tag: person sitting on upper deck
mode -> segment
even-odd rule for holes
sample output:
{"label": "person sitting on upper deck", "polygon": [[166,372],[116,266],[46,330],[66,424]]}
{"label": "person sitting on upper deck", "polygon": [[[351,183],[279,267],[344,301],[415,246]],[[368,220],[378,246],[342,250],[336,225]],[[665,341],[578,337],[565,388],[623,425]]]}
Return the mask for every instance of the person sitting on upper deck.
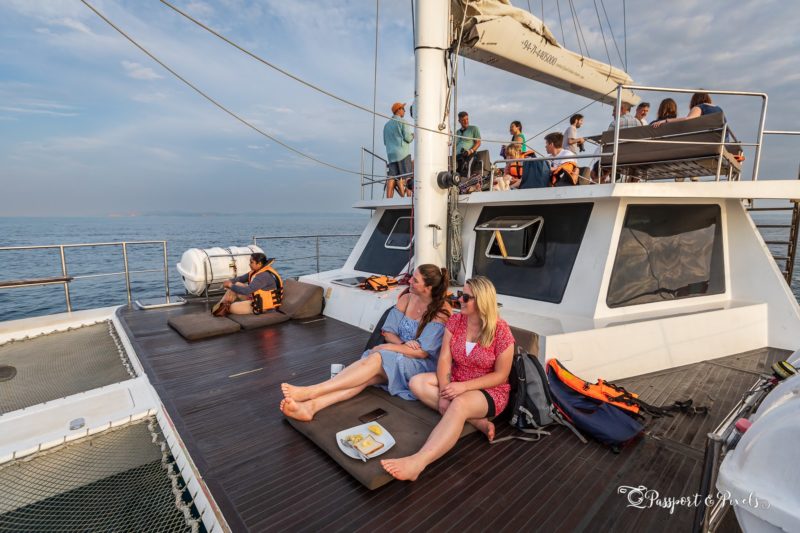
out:
{"label": "person sitting on upper deck", "polygon": [[677,117],[666,120],[657,124],[653,124],[654,127],[658,127],[664,124],[683,121],[714,113],[720,113],[724,111],[719,107],[713,104],[711,97],[708,93],[704,93],[694,93],[690,102],[690,113],[685,117]]}
{"label": "person sitting on upper deck", "polygon": [[634,118],[639,122],[639,125],[644,126],[649,125],[646,117],[649,112],[650,108],[650,102],[640,102],[637,106],[635,116]]}
{"label": "person sitting on upper deck", "polygon": [[[523,170],[522,163],[518,161],[514,161],[506,163],[503,174],[495,177],[493,190],[502,191],[519,188]],[[505,159],[513,160],[523,158],[520,149],[516,143],[512,143],[505,149]]]}
{"label": "person sitting on upper deck", "polygon": [[469,114],[465,111],[458,112],[458,118],[461,128],[456,131],[456,147],[457,170],[462,176],[466,176],[470,161],[471,161],[481,145],[481,136],[480,131],[477,126],[470,125],[469,120]]}
{"label": "person sitting on upper deck", "polygon": [[485,434],[490,442],[495,438],[495,426],[489,419],[501,413],[509,402],[510,391],[509,376],[513,359],[514,339],[507,323],[498,317],[495,287],[488,278],[477,276],[466,282],[463,293],[458,296],[461,301],[461,313],[454,315],[448,320],[436,373],[420,374],[411,379],[410,387],[414,394],[429,407],[438,411],[443,415],[423,446],[417,453],[406,457],[381,461],[383,468],[396,479],[414,481],[429,464],[446,454],[456,443],[466,421]]}
{"label": "person sitting on upper deck", "polygon": [[[621,102],[621,116],[619,120],[620,128],[637,127],[642,124],[634,117],[629,115],[631,108],[631,104],[626,102]],[[612,109],[612,117],[614,117],[607,129],[612,130],[614,129],[617,122],[616,117],[616,109],[615,105]]]}
{"label": "person sitting on upper deck", "polygon": [[675,119],[677,116],[677,103],[671,98],[666,98],[660,103],[657,115],[657,119],[650,124],[654,126],[658,123],[671,119]]}
{"label": "person sitting on upper deck", "polygon": [[223,286],[227,291],[221,300],[212,307],[212,315],[219,317],[223,317],[230,313],[242,315],[247,314],[257,314],[279,308],[283,293],[283,284],[280,276],[271,265],[274,260],[268,260],[263,253],[253,253],[250,257],[250,272],[223,282]]}
{"label": "person sitting on upper deck", "polygon": [[409,292],[400,297],[396,305],[390,312],[382,328],[383,336],[389,342],[367,349],[358,361],[346,367],[334,377],[319,384],[308,386],[299,386],[282,383],[281,388],[285,398],[280,404],[280,409],[286,416],[303,421],[310,421],[317,412],[329,406],[353,397],[370,385],[376,385],[386,390],[391,394],[407,400],[417,399],[409,389],[409,381],[414,375],[435,370],[444,334],[444,325],[451,312],[446,296],[449,280],[447,270],[431,264],[425,264],[417,268],[409,281]]}
{"label": "person sitting on upper deck", "polygon": [[568,150],[562,148],[564,136],[559,132],[552,132],[545,136],[545,147],[547,154],[551,157],[557,157],[562,159],[554,159],[550,161],[551,175],[551,182],[553,186],[576,185],[578,182],[578,167],[577,160],[573,158],[576,154]]}

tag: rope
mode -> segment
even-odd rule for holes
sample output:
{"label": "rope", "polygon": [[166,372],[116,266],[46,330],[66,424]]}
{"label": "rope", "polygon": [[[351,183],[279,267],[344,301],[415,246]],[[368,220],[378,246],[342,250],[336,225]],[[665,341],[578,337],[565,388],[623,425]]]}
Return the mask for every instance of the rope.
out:
{"label": "rope", "polygon": [[623,18],[624,40],[624,44],[625,60],[624,62],[625,66],[625,70],[628,71],[628,65],[627,42],[627,32],[626,11],[627,13],[626,4],[626,0],[623,0]]}
{"label": "rope", "polygon": [[[376,11],[375,34],[374,68],[373,77],[373,96],[372,119],[372,152],[375,152],[376,117],[377,87],[378,52],[379,38],[379,0],[376,0]],[[371,168],[370,172],[374,175],[375,157],[371,158]]]}
{"label": "rope", "polygon": [[[79,0],[91,10],[100,18],[120,34],[149,57],[178,79],[216,107],[242,124],[288,150],[302,157],[310,160],[324,166],[344,173],[361,176],[365,175],[360,172],[344,168],[327,162],[305,153],[278,139],[252,124],[214,99],[174,70],[141,45],[101,13],[92,5],[86,0]],[[381,177],[383,176],[370,175],[370,177]]]}

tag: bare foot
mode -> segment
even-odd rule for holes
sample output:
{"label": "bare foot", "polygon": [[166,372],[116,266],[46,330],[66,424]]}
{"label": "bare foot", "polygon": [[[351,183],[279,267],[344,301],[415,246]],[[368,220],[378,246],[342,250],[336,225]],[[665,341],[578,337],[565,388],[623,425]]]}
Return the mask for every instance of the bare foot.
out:
{"label": "bare foot", "polygon": [[281,383],[281,389],[286,399],[290,398],[300,402],[312,399],[312,388],[308,387],[294,386],[287,383]]}
{"label": "bare foot", "polygon": [[492,442],[495,437],[495,427],[493,423],[486,418],[475,420],[470,420],[471,424],[487,436],[489,442]]}
{"label": "bare foot", "polygon": [[312,421],[314,413],[311,402],[298,402],[291,398],[286,398],[280,402],[280,410],[288,417],[301,421]]}
{"label": "bare foot", "polygon": [[421,463],[413,456],[409,456],[403,458],[382,460],[381,465],[390,475],[399,480],[415,481],[426,466]]}

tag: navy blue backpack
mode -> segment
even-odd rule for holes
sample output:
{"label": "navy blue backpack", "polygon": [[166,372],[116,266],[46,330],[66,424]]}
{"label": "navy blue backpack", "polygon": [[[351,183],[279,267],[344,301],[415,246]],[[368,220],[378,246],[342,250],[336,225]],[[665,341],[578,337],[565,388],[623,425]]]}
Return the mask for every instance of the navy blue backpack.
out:
{"label": "navy blue backpack", "polygon": [[548,364],[546,372],[549,383],[551,396],[554,404],[580,432],[610,447],[616,454],[624,446],[644,432],[644,426],[637,420],[618,407],[580,394],[562,382]]}

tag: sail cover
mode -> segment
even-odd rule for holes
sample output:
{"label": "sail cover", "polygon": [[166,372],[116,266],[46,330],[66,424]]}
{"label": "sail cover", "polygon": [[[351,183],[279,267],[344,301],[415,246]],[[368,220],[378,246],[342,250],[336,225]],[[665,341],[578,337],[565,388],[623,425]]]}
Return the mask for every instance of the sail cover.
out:
{"label": "sail cover", "polygon": [[[616,87],[620,84],[632,84],[632,78],[622,70],[566,49],[561,46],[544,23],[527,11],[512,6],[508,0],[451,0],[454,24],[460,26],[461,20],[465,21],[461,40],[460,55],[515,74],[535,80],[569,92],[611,104],[616,101]],[[636,105],[640,99],[632,91],[623,90],[622,100]],[[459,35],[460,28],[456,26],[455,35]]]}

